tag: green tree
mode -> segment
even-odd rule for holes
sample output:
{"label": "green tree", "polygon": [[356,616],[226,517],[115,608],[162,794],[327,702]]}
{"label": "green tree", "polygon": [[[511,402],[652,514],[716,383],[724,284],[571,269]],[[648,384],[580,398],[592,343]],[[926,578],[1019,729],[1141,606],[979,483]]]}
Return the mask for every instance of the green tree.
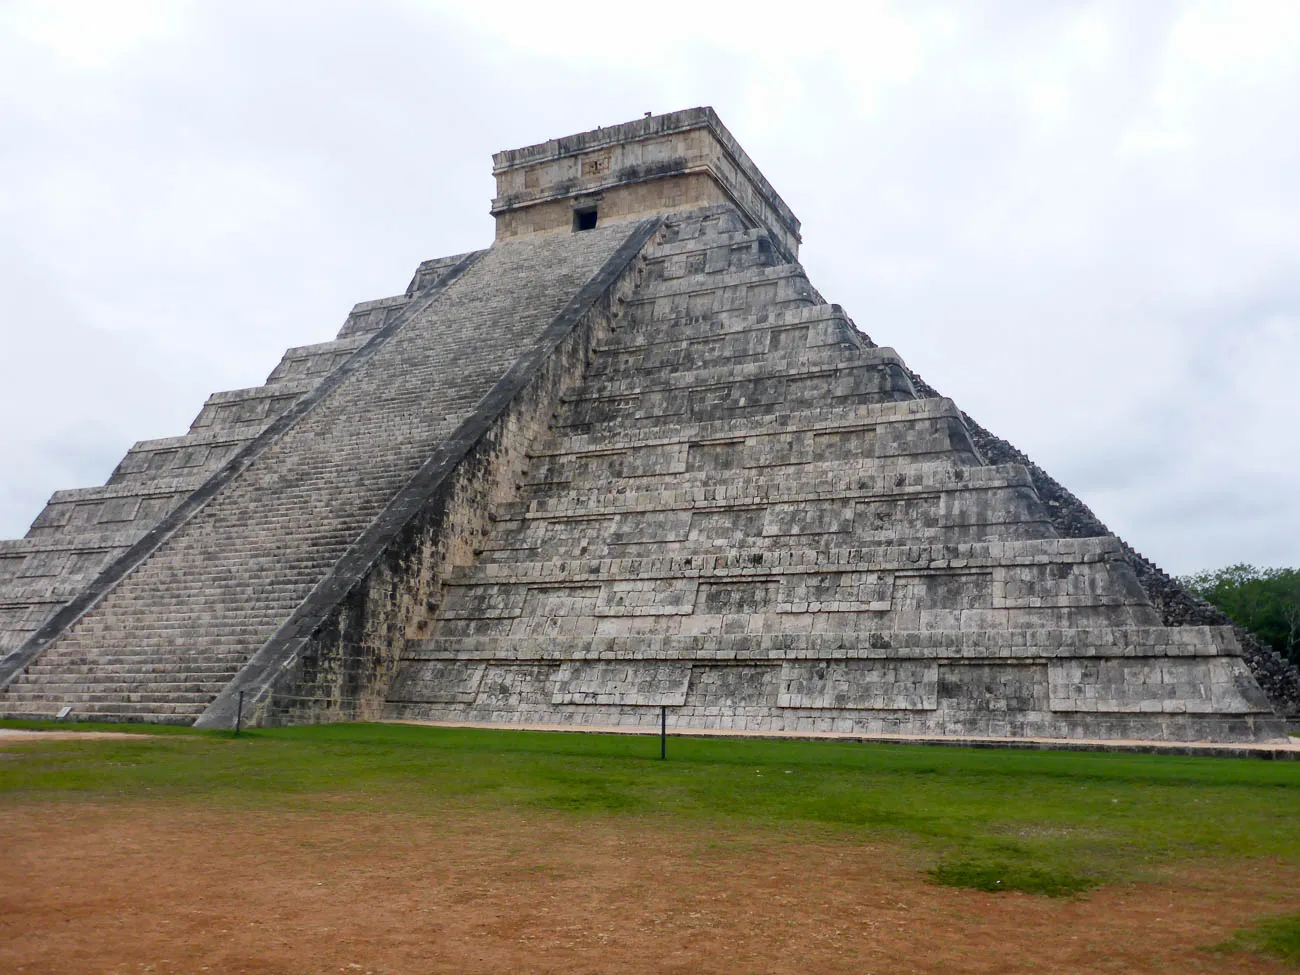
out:
{"label": "green tree", "polygon": [[1256,634],[1260,639],[1295,663],[1300,664],[1300,569],[1290,568],[1261,569],[1249,564],[1240,563],[1216,570],[1209,570],[1182,577],[1180,581],[1188,588],[1216,606],[1237,623]]}

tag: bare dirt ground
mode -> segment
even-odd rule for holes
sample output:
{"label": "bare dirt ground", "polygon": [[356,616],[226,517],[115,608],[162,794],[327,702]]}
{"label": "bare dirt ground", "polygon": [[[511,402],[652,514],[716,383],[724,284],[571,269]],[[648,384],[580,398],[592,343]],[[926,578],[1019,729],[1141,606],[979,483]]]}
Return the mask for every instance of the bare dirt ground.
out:
{"label": "bare dirt ground", "polygon": [[123,739],[139,736],[128,733],[75,730],[64,731],[32,730],[5,728],[0,728],[0,747],[10,744],[20,744],[33,741],[59,741],[85,739],[87,735],[93,734],[102,738]]}
{"label": "bare dirt ground", "polygon": [[1300,869],[1261,862],[1207,865],[1167,871],[1158,882],[1103,888],[1077,900],[953,890],[925,883],[918,854],[901,847],[856,845],[752,831],[722,833],[622,819],[581,819],[548,812],[395,814],[379,804],[275,812],[136,801],[98,805],[64,802],[0,805],[0,971],[7,973],[817,972],[902,973],[1284,972],[1283,964],[1248,954],[1201,951],[1258,915],[1300,908]]}

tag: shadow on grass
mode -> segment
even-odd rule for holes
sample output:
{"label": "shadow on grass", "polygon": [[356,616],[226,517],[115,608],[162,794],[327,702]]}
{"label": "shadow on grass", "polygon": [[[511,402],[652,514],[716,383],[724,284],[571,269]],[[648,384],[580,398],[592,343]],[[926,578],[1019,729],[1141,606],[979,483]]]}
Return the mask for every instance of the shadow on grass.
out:
{"label": "shadow on grass", "polygon": [[1264,918],[1247,928],[1239,930],[1228,940],[1208,949],[1217,952],[1249,951],[1273,956],[1300,967],[1300,912],[1286,915]]}
{"label": "shadow on grass", "polygon": [[1071,897],[1097,886],[1103,882],[1100,878],[1082,875],[1062,869],[1005,860],[968,859],[943,862],[926,872],[933,882],[946,886],[992,892],[1016,891],[1053,897]]}

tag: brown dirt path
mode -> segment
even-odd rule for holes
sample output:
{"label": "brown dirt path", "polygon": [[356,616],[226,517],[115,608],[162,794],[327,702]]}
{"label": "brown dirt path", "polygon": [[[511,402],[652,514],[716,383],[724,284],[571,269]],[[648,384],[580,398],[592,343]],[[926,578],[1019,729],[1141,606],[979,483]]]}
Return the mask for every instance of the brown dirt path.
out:
{"label": "brown dirt path", "polygon": [[1013,893],[994,895],[936,887],[921,880],[917,855],[901,848],[734,831],[719,835],[699,826],[676,828],[627,819],[581,819],[551,814],[447,812],[412,817],[349,801],[320,811],[253,811],[162,803],[0,805],[0,973],[318,973],[641,972],[992,973],[1284,972],[1282,964],[1247,954],[1221,955],[1202,951],[1257,915],[1300,908],[1300,869],[1259,862],[1179,868],[1161,882],[1106,888],[1073,902]]}
{"label": "brown dirt path", "polygon": [[84,740],[91,734],[100,738],[119,739],[141,737],[137,734],[118,732],[77,730],[59,731],[0,728],[0,748],[10,745],[51,741]]}

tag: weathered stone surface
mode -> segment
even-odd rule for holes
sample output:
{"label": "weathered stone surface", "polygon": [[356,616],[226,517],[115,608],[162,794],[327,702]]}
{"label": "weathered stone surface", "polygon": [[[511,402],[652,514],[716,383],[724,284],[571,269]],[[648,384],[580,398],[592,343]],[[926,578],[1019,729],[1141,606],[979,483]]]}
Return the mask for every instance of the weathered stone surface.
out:
{"label": "weathered stone surface", "polygon": [[[423,262],[403,294],[356,305],[334,342],[289,350],[263,387],[213,395],[185,436],[136,444],[104,487],[57,492],[25,538],[0,547],[0,713],[45,715],[71,704],[78,716],[231,725],[237,717],[267,723],[382,717],[650,726],[664,707],[674,728],[1250,741],[1280,736],[1283,728],[1231,629],[1176,595],[1169,580],[1106,531],[1078,500],[916,377],[893,349],[879,348],[815,290],[796,261],[799,223],[710,110],[689,110],[497,155],[497,243],[487,251]],[[1287,676],[1263,667],[1266,688],[1284,703]]]}
{"label": "weathered stone surface", "polygon": [[569,232],[575,227],[576,212],[597,210],[601,220],[625,220],[725,203],[737,208],[752,225],[764,226],[769,235],[766,246],[775,246],[792,259],[798,255],[799,221],[710,108],[695,108],[620,124],[493,155],[498,194],[492,205],[498,240],[534,233]]}
{"label": "weathered stone surface", "polygon": [[[1113,537],[1061,538],[1022,463],[988,465],[978,453],[959,410],[943,398],[921,398],[896,352],[874,347],[787,262],[727,206],[669,218],[647,255],[645,282],[628,303],[630,314],[599,347],[582,383],[564,395],[550,438],[535,447],[518,500],[498,505],[478,564],[452,573],[429,638],[409,645],[387,713],[408,717],[653,725],[659,704],[614,692],[615,687],[653,687],[671,662],[689,669],[681,703],[668,705],[673,726],[937,734],[1248,738],[1278,734],[1280,726],[1246,670],[1229,630],[1167,629]],[[473,700],[437,701],[421,696],[419,676],[455,663],[501,675]],[[577,661],[602,661],[615,673],[604,696],[570,694],[567,677]]]}

